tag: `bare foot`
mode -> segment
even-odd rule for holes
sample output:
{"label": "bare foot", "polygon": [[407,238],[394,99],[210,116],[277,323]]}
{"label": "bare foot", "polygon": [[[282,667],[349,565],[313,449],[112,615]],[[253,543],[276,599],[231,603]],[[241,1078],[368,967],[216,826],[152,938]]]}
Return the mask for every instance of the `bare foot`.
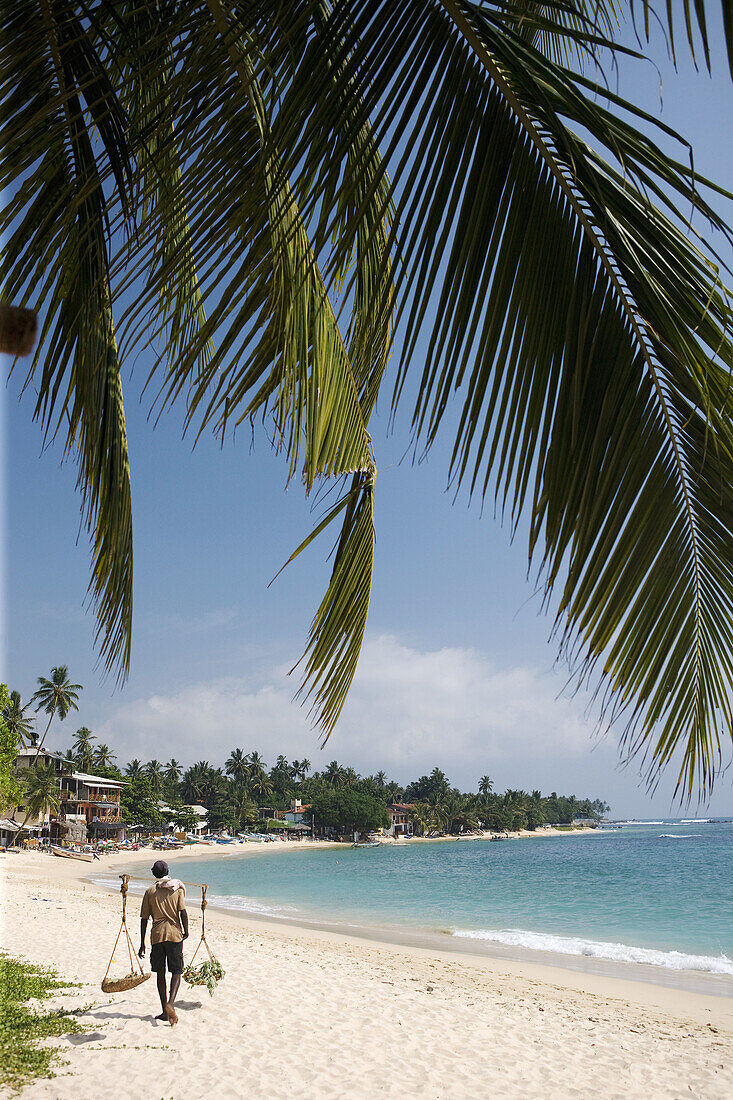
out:
{"label": "bare foot", "polygon": [[178,1021],[178,1017],[175,1009],[172,1004],[168,1003],[165,1008],[165,1012],[168,1019],[171,1027],[175,1026]]}
{"label": "bare foot", "polygon": [[165,1011],[155,1017],[156,1020],[162,1021],[166,1021],[168,1020],[168,1016],[166,1012]]}

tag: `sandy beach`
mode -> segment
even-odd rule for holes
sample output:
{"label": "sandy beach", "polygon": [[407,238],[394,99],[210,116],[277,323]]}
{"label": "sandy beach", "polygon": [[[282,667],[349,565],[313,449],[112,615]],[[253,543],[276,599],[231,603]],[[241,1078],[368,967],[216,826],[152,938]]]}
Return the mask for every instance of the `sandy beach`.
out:
{"label": "sandy beach", "polygon": [[[491,1097],[693,1097],[726,1100],[733,1094],[733,1000],[551,967],[376,943],[318,930],[242,918],[208,909],[206,930],[227,975],[211,999],[206,989],[182,987],[178,1005],[180,1021],[175,1029],[152,1019],[159,1008],[153,980],[116,997],[101,993],[100,984],[119,925],[120,900],[84,879],[138,863],[144,876],[152,859],[150,851],[115,855],[93,865],[31,853],[2,855],[2,921],[0,947],[6,952],[54,968],[82,986],[57,996],[51,1005],[90,1006],[80,1020],[94,1028],[90,1035],[57,1041],[66,1062],[54,1079],[34,1082],[22,1096],[62,1100],[83,1095],[120,1098],[209,1096],[277,1100],[300,1092],[322,1100],[412,1096],[427,1100]],[[201,932],[197,895],[191,895],[191,954]],[[130,929],[135,943],[138,935],[138,898],[131,898]],[[171,872],[185,878],[185,858],[170,857]],[[221,858],[221,850],[200,848],[195,858]]]}

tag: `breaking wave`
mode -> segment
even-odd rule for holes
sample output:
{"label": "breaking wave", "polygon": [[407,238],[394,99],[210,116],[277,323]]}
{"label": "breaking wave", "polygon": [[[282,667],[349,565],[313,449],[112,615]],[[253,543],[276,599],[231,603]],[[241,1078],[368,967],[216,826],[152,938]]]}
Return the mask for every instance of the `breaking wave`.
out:
{"label": "breaking wave", "polygon": [[681,839],[685,839],[697,837],[700,837],[704,834],[689,834],[659,834],[659,838]]}
{"label": "breaking wave", "polygon": [[453,930],[453,936],[539,951],[547,951],[567,955],[591,957],[631,963],[641,963],[673,970],[686,970],[733,976],[733,961],[726,956],[705,956],[629,946],[621,943],[605,942],[533,932],[517,929],[499,930]]}

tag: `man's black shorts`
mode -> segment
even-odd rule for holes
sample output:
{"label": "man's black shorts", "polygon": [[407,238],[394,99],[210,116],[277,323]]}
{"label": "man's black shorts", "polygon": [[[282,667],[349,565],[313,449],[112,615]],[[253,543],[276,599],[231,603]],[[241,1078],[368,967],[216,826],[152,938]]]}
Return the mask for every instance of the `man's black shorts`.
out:
{"label": "man's black shorts", "polygon": [[151,944],[150,959],[151,970],[155,972],[165,972],[167,962],[168,971],[172,974],[181,974],[184,968],[183,955],[183,942],[163,941],[152,945]]}

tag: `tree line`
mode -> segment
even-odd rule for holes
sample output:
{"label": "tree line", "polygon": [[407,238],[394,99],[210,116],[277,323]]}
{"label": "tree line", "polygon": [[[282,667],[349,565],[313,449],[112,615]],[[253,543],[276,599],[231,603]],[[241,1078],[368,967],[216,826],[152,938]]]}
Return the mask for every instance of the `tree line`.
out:
{"label": "tree line", "polygon": [[[578,816],[597,821],[611,807],[601,799],[511,789],[498,793],[489,775],[480,776],[476,791],[461,792],[438,766],[404,786],[381,770],[365,777],[335,759],[318,771],[308,758],[289,760],[281,753],[270,766],[259,752],[233,748],[221,768],[204,759],[187,766],[172,756],[168,761],[132,759],[120,767],[115,751],[83,725],[77,729],[70,746],[60,753],[82,772],[93,772],[103,778],[126,780],[121,795],[121,814],[126,822],[159,827],[171,819],[181,828],[191,829],[199,822],[191,804],[205,806],[210,829],[237,831],[268,822],[267,815],[288,809],[295,798],[309,806],[319,825],[332,825],[346,832],[354,827],[366,829],[388,824],[387,805],[409,803],[414,830],[419,835],[434,836],[486,828],[498,831],[536,828],[543,824],[569,824]],[[49,679],[38,677],[39,688],[25,707],[18,692],[6,693],[2,701],[3,735],[8,742],[8,758],[22,745],[42,748],[54,717],[63,720],[77,708],[81,685],[70,683],[66,666],[53,668]],[[23,787],[10,784],[6,804],[23,792],[27,810],[53,813],[58,807],[54,769],[37,762],[24,778]],[[40,743],[35,732],[35,717],[27,713],[32,705],[49,716]],[[171,811],[161,811],[160,802]]]}

